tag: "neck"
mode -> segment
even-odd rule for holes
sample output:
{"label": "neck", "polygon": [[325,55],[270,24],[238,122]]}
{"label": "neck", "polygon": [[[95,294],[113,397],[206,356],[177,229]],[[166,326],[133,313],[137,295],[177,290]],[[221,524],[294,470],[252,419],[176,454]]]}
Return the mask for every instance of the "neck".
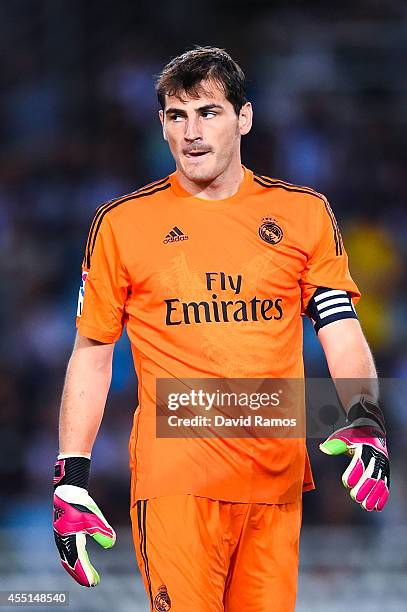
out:
{"label": "neck", "polygon": [[195,197],[202,199],[213,200],[220,200],[231,197],[236,194],[244,177],[244,172],[239,158],[238,163],[228,168],[209,182],[195,182],[187,178],[177,166],[177,178],[182,187],[189,193]]}

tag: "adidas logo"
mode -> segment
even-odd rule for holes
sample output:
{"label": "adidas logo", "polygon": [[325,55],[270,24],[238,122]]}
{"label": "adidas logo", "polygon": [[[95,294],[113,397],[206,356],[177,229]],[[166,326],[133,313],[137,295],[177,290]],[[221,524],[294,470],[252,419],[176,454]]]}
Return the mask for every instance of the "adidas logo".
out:
{"label": "adidas logo", "polygon": [[171,231],[167,234],[163,242],[165,244],[176,242],[189,239],[190,238],[181,231],[177,226],[174,226]]}

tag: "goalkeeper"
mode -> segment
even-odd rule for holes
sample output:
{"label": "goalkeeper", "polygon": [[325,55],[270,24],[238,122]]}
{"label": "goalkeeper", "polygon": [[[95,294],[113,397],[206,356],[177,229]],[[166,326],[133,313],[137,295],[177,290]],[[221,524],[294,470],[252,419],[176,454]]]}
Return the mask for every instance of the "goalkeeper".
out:
{"label": "goalkeeper", "polygon": [[341,400],[348,413],[348,423],[320,446],[324,453],[350,457],[343,481],[354,501],[367,511],[382,511],[389,495],[389,469],[385,426],[378,399],[376,369],[354,308],[361,295],[348,270],[348,260],[337,223],[327,199],[313,190],[257,174],[241,164],[240,139],[251,130],[253,111],[245,92],[245,78],[241,69],[223,49],[199,47],[170,61],[156,82],[161,128],[177,166],[173,174],[99,207],[91,225],[83,262],[77,317],[78,335],[67,371],[60,416],[60,446],[55,471],[54,531],[62,565],[80,585],[95,586],[100,579],[84,548],[89,536],[106,549],[115,544],[115,532],[88,492],[91,452],[101,421],[110,384],[113,349],[126,324],[139,383],[139,401],[129,442],[131,476],[130,513],[137,561],[152,611],[239,612],[292,612],[295,608],[303,492],[315,488],[304,438],[158,437],[156,431],[157,379],[209,378],[304,379],[301,314],[310,318],[324,350],[332,378],[364,380],[363,388],[342,390]]}

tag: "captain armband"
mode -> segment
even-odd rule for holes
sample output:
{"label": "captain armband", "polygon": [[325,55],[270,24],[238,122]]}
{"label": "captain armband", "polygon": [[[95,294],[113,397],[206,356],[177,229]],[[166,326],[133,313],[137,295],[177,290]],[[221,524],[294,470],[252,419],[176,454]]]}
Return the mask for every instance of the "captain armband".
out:
{"label": "captain armband", "polygon": [[357,315],[352,302],[351,293],[343,290],[319,287],[315,292],[308,304],[306,311],[307,316],[312,320],[316,334],[324,326],[338,320],[350,318],[357,319]]}

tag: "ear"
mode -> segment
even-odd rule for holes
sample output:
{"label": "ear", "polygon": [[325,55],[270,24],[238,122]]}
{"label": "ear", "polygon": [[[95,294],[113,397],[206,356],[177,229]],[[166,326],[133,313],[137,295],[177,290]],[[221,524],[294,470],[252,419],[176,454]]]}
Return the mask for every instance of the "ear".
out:
{"label": "ear", "polygon": [[162,127],[163,137],[166,142],[168,140],[167,137],[165,129],[164,114],[163,110],[159,110],[159,116]]}
{"label": "ear", "polygon": [[250,130],[252,126],[253,116],[253,111],[251,103],[247,101],[247,103],[243,105],[240,111],[239,116],[239,131],[241,135],[246,135]]}

